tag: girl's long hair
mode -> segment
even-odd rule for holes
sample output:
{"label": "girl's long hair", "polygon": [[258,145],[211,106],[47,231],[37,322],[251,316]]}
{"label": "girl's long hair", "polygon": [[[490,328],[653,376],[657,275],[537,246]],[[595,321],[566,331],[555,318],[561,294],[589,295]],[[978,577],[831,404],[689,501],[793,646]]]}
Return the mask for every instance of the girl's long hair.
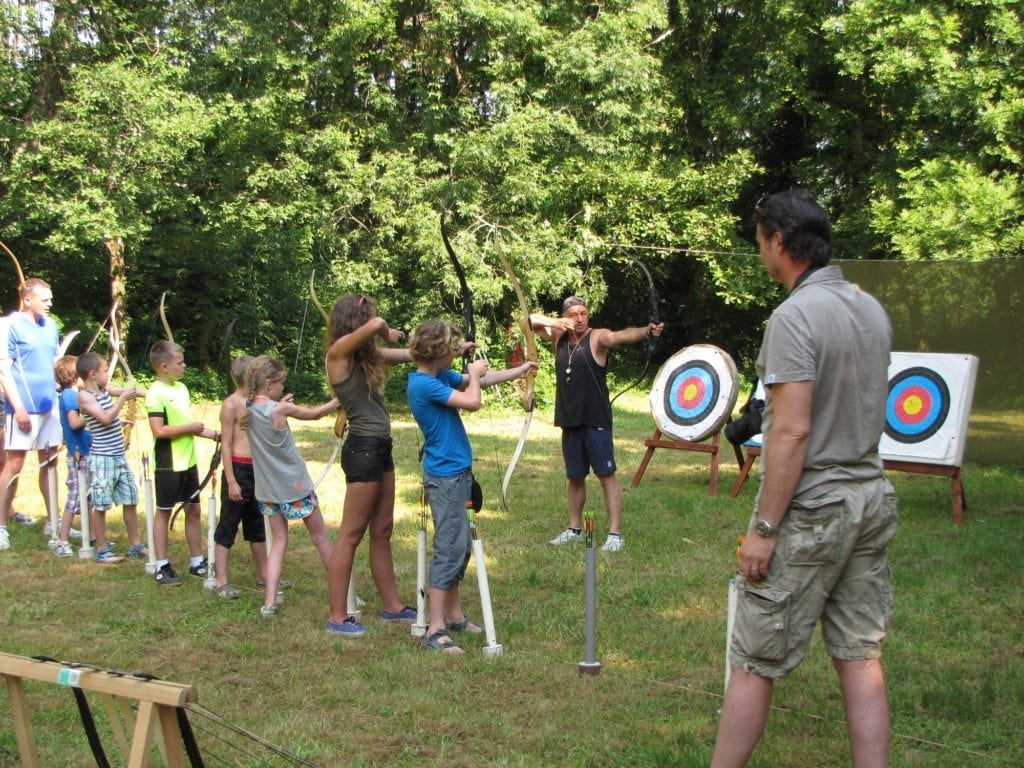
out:
{"label": "girl's long hair", "polygon": [[256,394],[262,390],[268,381],[283,377],[285,373],[285,369],[282,363],[268,355],[260,355],[252,360],[245,372],[245,392],[246,408],[239,418],[239,425],[243,430],[247,430],[251,416],[251,405]]}
{"label": "girl's long hair", "polygon": [[[373,299],[362,295],[346,294],[337,300],[332,311],[326,337],[326,345],[328,349],[337,339],[354,331],[376,316],[377,305]],[[353,353],[352,357],[355,364],[362,372],[371,391],[382,396],[386,377],[385,364],[375,340],[371,340]]]}

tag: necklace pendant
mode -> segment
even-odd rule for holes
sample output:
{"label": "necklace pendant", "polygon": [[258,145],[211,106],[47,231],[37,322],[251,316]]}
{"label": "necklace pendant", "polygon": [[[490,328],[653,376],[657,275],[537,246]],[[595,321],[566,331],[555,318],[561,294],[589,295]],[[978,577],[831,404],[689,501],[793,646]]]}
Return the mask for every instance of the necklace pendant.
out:
{"label": "necklace pendant", "polygon": [[567,367],[566,366],[565,372],[567,376],[571,374],[572,368],[571,366]]}

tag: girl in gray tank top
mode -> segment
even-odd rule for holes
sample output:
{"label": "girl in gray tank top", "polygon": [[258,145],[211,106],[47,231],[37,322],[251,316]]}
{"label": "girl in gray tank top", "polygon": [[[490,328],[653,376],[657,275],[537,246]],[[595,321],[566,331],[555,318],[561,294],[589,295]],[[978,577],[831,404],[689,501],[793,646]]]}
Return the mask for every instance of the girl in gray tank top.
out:
{"label": "girl in gray tank top", "polygon": [[325,567],[330,556],[330,544],[323,518],[308,470],[295,445],[287,419],[317,420],[335,410],[339,404],[336,398],[318,407],[299,406],[294,403],[291,395],[283,396],[286,371],[280,362],[265,354],[254,359],[246,373],[246,411],[240,419],[240,427],[247,431],[253,462],[255,481],[255,496],[268,528],[268,545],[266,576],[266,598],[260,612],[262,618],[271,618],[278,613],[277,595],[288,539],[288,520],[302,519]]}

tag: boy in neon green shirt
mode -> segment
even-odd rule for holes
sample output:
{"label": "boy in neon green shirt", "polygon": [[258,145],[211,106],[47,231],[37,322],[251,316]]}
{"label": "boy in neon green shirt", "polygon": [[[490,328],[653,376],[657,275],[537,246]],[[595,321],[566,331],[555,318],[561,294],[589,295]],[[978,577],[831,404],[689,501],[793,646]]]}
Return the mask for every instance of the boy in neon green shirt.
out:
{"label": "boy in neon green shirt", "polygon": [[157,378],[147,393],[146,406],[150,428],[153,436],[155,503],[154,538],[156,561],[155,579],[158,584],[171,586],[182,584],[169,562],[167,549],[171,514],[176,504],[183,503],[185,514],[185,535],[191,558],[189,574],[206,577],[209,565],[203,555],[199,495],[200,489],[194,440],[196,436],[219,440],[219,433],[191,419],[190,398],[187,387],[181,380],[185,372],[184,350],[180,345],[169,341],[159,341],[152,346],[149,357]]}

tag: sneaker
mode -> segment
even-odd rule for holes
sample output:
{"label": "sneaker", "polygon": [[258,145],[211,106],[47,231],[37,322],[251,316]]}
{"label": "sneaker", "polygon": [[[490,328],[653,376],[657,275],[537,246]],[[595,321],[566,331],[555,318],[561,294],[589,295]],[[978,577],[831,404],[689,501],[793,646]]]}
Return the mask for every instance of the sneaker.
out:
{"label": "sneaker", "polygon": [[69,528],[69,537],[72,538],[81,539],[81,531],[73,527]]}
{"label": "sneaker", "polygon": [[107,564],[118,563],[123,561],[122,557],[116,555],[114,551],[109,547],[107,547],[96,553],[95,557],[96,563]]}
{"label": "sneaker", "polygon": [[74,553],[68,541],[60,541],[54,549],[53,551],[56,556],[61,557],[71,557]]}
{"label": "sneaker", "polygon": [[328,620],[326,624],[326,631],[330,634],[335,634],[344,635],[350,637],[358,637],[363,636],[366,632],[366,627],[358,622],[353,616],[349,616],[342,623],[334,623]]}
{"label": "sneaker", "polygon": [[415,621],[417,617],[417,613],[416,609],[409,606],[404,606],[399,612],[392,612],[385,610],[380,611],[382,620],[391,622],[410,621]]}
{"label": "sneaker", "polygon": [[205,557],[200,564],[189,567],[189,572],[191,576],[203,577],[207,576],[209,569],[209,565],[207,560]]}
{"label": "sneaker", "polygon": [[262,619],[270,619],[276,617],[278,613],[278,605],[263,605],[260,609],[260,615]]}
{"label": "sneaker", "polygon": [[[45,537],[50,537],[53,533],[52,525],[48,520],[45,524],[42,530]],[[79,539],[81,538],[81,531],[72,527],[69,530],[69,537]],[[35,524],[34,519],[33,522],[28,524]]]}
{"label": "sneaker", "polygon": [[6,550],[10,550],[10,543],[9,534],[7,530],[6,526],[0,526],[0,551]]}
{"label": "sneaker", "polygon": [[155,574],[155,580],[158,584],[168,586],[174,586],[182,584],[182,582],[169,563],[162,566]]}
{"label": "sneaker", "polygon": [[609,534],[607,539],[603,546],[600,549],[600,551],[610,553],[618,552],[623,549],[625,544],[624,539],[620,534]]}
{"label": "sneaker", "polygon": [[127,556],[139,558],[147,558],[149,553],[145,545],[140,543],[140,544],[128,546],[126,552]]}
{"label": "sneaker", "polygon": [[547,543],[553,546],[560,546],[567,543],[574,543],[582,541],[583,537],[582,531],[574,531],[573,529],[569,528]]}
{"label": "sneaker", "polygon": [[30,526],[37,524],[37,520],[19,512],[15,512],[10,519],[11,521]]}

